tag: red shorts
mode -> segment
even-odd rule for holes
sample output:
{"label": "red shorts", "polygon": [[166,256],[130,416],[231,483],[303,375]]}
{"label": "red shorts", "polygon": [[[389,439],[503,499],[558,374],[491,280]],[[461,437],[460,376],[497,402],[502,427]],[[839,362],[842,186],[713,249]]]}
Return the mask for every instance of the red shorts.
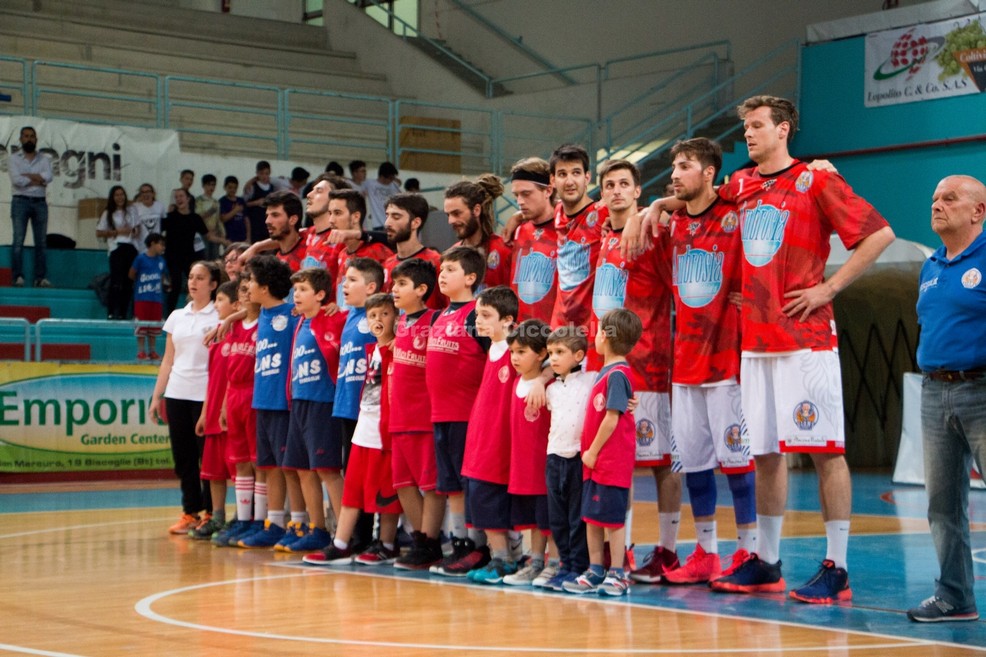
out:
{"label": "red shorts", "polygon": [[226,406],[227,434],[227,459],[234,464],[239,463],[256,462],[256,412],[252,407],[253,389],[249,388],[242,389],[230,387],[227,389]]}
{"label": "red shorts", "polygon": [[[138,301],[134,300],[134,319],[141,321],[146,321],[161,322],[163,314],[163,304],[159,302],[149,301]],[[159,336],[162,331],[160,327],[140,326],[135,329],[135,335]]]}
{"label": "red shorts", "polygon": [[385,513],[400,514],[402,509],[392,483],[391,468],[392,455],[389,450],[378,450],[353,444],[345,474],[342,504],[346,507],[358,508],[368,513]]}
{"label": "red shorts", "polygon": [[235,479],[235,465],[227,460],[226,456],[227,444],[227,433],[221,433],[206,436],[200,473],[201,480],[210,481],[223,481],[229,479]]}
{"label": "red shorts", "polygon": [[394,488],[401,488],[413,486],[425,491],[435,490],[437,481],[437,464],[435,455],[434,432],[429,432],[392,433],[392,472]]}

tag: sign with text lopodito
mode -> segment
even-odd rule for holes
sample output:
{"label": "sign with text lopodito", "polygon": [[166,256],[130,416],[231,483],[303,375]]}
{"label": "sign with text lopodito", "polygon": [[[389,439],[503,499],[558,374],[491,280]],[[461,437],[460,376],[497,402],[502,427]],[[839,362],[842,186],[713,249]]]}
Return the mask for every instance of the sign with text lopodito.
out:
{"label": "sign with text lopodito", "polygon": [[0,364],[0,472],[36,472],[158,469],[173,468],[167,427],[151,418],[149,410],[157,369],[149,366],[111,366],[5,362]]}

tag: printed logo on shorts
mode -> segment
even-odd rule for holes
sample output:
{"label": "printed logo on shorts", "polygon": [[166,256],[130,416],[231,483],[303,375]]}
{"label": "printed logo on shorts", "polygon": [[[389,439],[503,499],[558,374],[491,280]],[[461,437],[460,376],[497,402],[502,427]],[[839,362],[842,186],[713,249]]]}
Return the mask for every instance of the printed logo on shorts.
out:
{"label": "printed logo on shorts", "polygon": [[793,415],[794,422],[799,429],[804,430],[810,430],[814,428],[818,422],[819,418],[818,409],[816,405],[810,401],[806,400],[796,405]]}
{"label": "printed logo on shorts", "polygon": [[605,395],[602,393],[598,393],[593,399],[592,401],[594,409],[598,412],[602,412],[605,408]]}
{"label": "printed logo on shorts", "polygon": [[733,424],[726,428],[724,436],[724,442],[727,448],[732,452],[738,452],[742,451],[742,432],[739,424]]}
{"label": "printed logo on shorts", "polygon": [[653,423],[649,419],[643,418],[636,423],[636,441],[639,447],[648,447],[653,443],[656,437],[656,429]]}
{"label": "printed logo on shorts", "polygon": [[288,315],[277,315],[272,319],[271,325],[274,330],[279,332],[284,330],[287,326],[288,322]]}
{"label": "printed logo on shorts", "polygon": [[737,212],[731,211],[721,219],[721,229],[727,234],[735,231],[739,224]]}
{"label": "printed logo on shorts", "polygon": [[982,280],[982,273],[976,268],[971,268],[964,273],[961,279],[962,285],[967,289],[972,289],[978,286]]}
{"label": "printed logo on shorts", "polygon": [[509,367],[505,365],[498,370],[498,378],[501,383],[506,383],[509,378]]}
{"label": "printed logo on shorts", "polygon": [[808,191],[812,185],[813,181],[813,175],[811,171],[806,171],[800,174],[795,184],[796,190],[799,192],[804,193]]}

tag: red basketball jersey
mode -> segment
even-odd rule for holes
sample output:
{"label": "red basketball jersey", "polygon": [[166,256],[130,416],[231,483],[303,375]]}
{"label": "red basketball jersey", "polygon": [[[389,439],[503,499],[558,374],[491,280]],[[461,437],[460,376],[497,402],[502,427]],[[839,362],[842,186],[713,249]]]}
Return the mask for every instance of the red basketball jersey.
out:
{"label": "red basketball jersey", "polygon": [[510,413],[510,397],[513,391],[516,372],[511,364],[510,350],[506,349],[498,359],[490,360],[487,356],[481,384],[470,414],[461,475],[493,483],[505,485],[509,483],[511,458]]}
{"label": "red basketball jersey", "polygon": [[[601,450],[593,470],[583,466],[583,480],[591,480],[604,485],[627,488],[631,485],[635,460],[636,440],[636,429],[633,413],[622,412],[616,428]],[[623,376],[630,380],[631,370],[627,364],[618,363],[608,370],[601,372],[591,391],[584,422],[581,445],[583,454],[592,445],[603,419],[607,412],[607,397],[610,379],[615,376]]]}
{"label": "red basketball jersey", "polygon": [[335,275],[336,295],[336,303],[340,309],[349,309],[344,300],[343,285],[349,261],[354,258],[361,257],[371,258],[383,265],[393,253],[388,247],[382,244],[360,242],[357,248],[351,251],[344,247],[339,250],[337,255]]}
{"label": "red basketball jersey", "polygon": [[[399,263],[409,258],[418,258],[429,262],[434,265],[436,272],[436,279],[440,266],[441,253],[427,247],[424,247],[407,258],[401,258],[395,253],[390,256],[383,264],[385,279],[383,291],[390,292],[393,286],[392,271]],[[448,306],[448,299],[440,293],[436,282],[434,289],[426,302],[427,307],[437,310],[440,310]]]}
{"label": "red basketball jersey", "polygon": [[313,227],[306,230],[305,245],[305,254],[301,264],[302,269],[315,267],[327,270],[334,286],[336,282],[335,278],[337,274],[336,268],[339,251],[343,248],[340,244],[329,244],[327,239],[332,230],[328,229],[320,233],[316,232]]}
{"label": "red basketball jersey", "polygon": [[[509,286],[512,270],[512,251],[499,235],[491,234],[485,242],[479,245],[478,250],[486,257],[486,268],[482,284],[477,291],[491,287],[502,285]],[[460,241],[452,246],[464,246],[464,242]]]}
{"label": "red basketball jersey", "polygon": [[511,444],[510,451],[510,476],[508,490],[511,494],[522,495],[546,495],[546,477],[547,445],[551,419],[551,414],[546,406],[532,412],[527,409],[526,398],[517,396],[517,388],[521,382],[519,378],[514,384],[509,401],[511,418],[510,427]]}
{"label": "red basketball jersey", "polygon": [[302,262],[306,256],[306,250],[307,234],[311,229],[303,229],[299,240],[291,250],[287,252],[282,252],[279,248],[275,254],[278,259],[287,264],[293,273],[299,271],[302,267]]}
{"label": "red basketball jersey", "polygon": [[219,421],[226,393],[227,383],[227,365],[229,350],[229,343],[225,340],[221,342],[214,342],[209,345],[207,394],[206,400],[205,435],[216,435],[224,432]]}
{"label": "red basketball jersey", "polygon": [[255,353],[258,322],[254,322],[249,328],[244,327],[243,321],[238,321],[233,324],[229,335],[223,343],[228,345],[228,359],[226,369],[226,374],[229,387],[239,389],[248,389],[252,392],[254,385]]}
{"label": "red basketball jersey", "polygon": [[466,319],[474,310],[477,303],[473,300],[452,311],[445,311],[438,315],[431,327],[427,346],[426,375],[428,393],[430,397],[432,422],[467,422],[481,383],[487,357],[485,352],[475,338],[466,332]]}
{"label": "red basketball jersey", "polygon": [[598,259],[602,229],[608,217],[608,208],[600,202],[592,202],[573,216],[566,215],[560,202],[556,208],[555,216],[558,244],[557,271],[558,283],[551,323],[552,328],[570,324],[582,328],[588,328],[591,312],[594,267]]}
{"label": "red basketball jersey", "polygon": [[389,380],[390,402],[389,430],[395,433],[430,432],[434,429],[431,418],[431,403],[426,381],[426,363],[428,340],[432,328],[431,323],[436,311],[427,310],[409,325],[407,315],[402,315],[397,322]]}
{"label": "red basketball jersey", "polygon": [[515,232],[513,243],[513,271],[511,287],[518,296],[519,308],[517,322],[527,319],[535,318],[550,322],[554,306],[557,287],[557,267],[558,233],[553,220],[549,220],[540,224],[526,222],[520,225]]}

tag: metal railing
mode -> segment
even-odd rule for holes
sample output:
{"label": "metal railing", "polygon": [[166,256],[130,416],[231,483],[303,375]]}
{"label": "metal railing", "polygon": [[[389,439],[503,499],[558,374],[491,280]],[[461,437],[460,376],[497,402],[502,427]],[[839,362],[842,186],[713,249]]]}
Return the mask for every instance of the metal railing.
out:
{"label": "metal railing", "polygon": [[14,318],[0,317],[0,341],[16,344],[13,340],[17,335],[17,343],[22,341],[23,347],[23,361],[31,361],[32,329],[30,322],[23,318]]}
{"label": "metal railing", "polygon": [[[89,346],[89,358],[87,362],[128,362],[137,363],[134,329],[141,326],[161,328],[162,322],[94,320],[90,319],[74,319],[46,318],[38,321],[33,327],[33,359],[40,363],[43,359],[43,345],[64,344],[84,344]],[[164,351],[164,335],[159,336],[160,350]],[[30,360],[30,348],[25,359]]]}

